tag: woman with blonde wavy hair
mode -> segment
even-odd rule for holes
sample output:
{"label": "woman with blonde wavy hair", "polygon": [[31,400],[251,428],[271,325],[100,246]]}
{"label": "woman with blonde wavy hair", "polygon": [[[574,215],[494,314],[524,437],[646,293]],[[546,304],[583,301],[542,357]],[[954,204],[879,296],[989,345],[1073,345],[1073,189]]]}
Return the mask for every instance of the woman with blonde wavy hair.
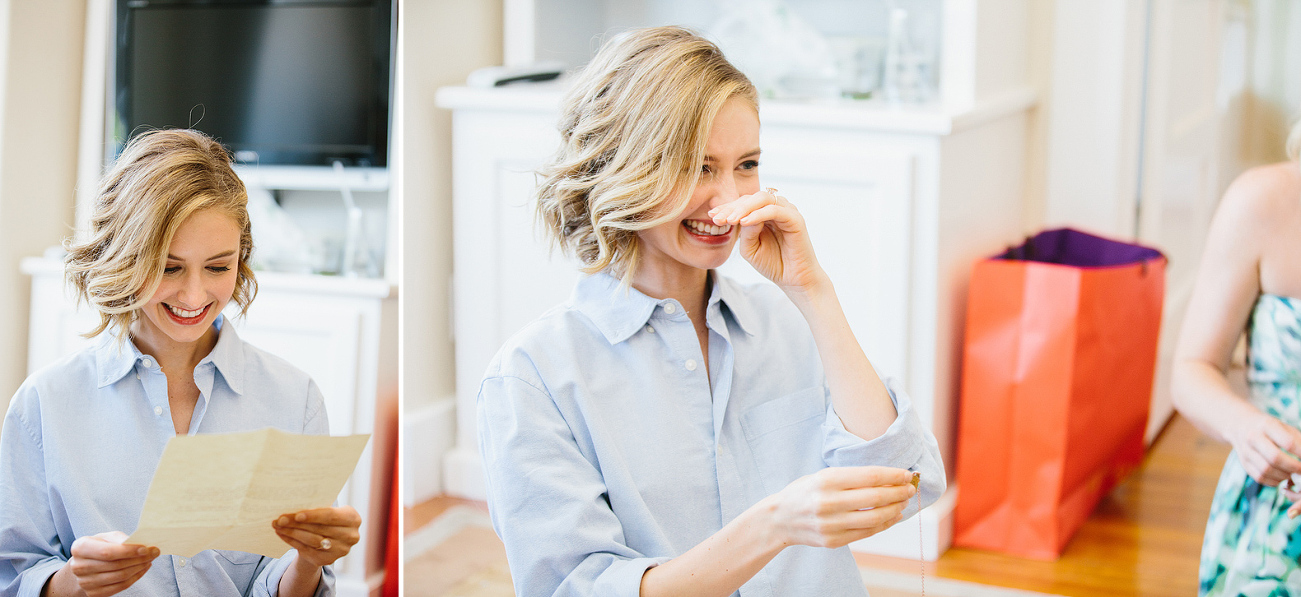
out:
{"label": "woman with blonde wavy hair", "polygon": [[161,556],[157,547],[124,543],[126,530],[135,529],[154,470],[169,439],[175,435],[245,431],[269,426],[297,433],[328,434],[322,397],[313,380],[290,364],[243,342],[221,314],[231,300],[244,312],[257,291],[249,261],[252,244],[245,189],[222,146],[196,130],[162,130],[143,133],[130,142],[100,185],[87,238],[67,243],[66,273],[78,297],[100,314],[100,325],[87,334],[99,341],[32,374],[14,395],[0,435],[0,596],[107,596],[130,589],[148,595],[333,595],[331,564],[357,543],[360,517],[350,506],[287,513],[272,525],[289,553],[277,560],[243,552],[206,550],[191,558]]}
{"label": "woman with blonde wavy hair", "polygon": [[[1301,492],[1301,338],[1301,201],[1301,121],[1296,122],[1286,143],[1290,160],[1244,171],[1227,189],[1212,220],[1202,261],[1177,345],[1172,383],[1175,406],[1200,430],[1233,447],[1218,482],[1204,538],[1199,574],[1201,595],[1270,595],[1301,594],[1301,518]],[[1247,336],[1246,395],[1228,380],[1232,356],[1244,330]]]}
{"label": "woman with blonde wavy hair", "polygon": [[[773,189],[760,190],[758,105],[755,88],[712,43],[684,29],[668,27],[632,31],[607,43],[573,83],[561,109],[561,149],[541,174],[537,208],[541,222],[558,245],[581,260],[585,273],[570,299],[515,335],[494,358],[479,389],[478,418],[491,518],[505,545],[517,595],[864,595],[865,588],[846,544],[895,525],[916,492],[927,505],[945,490],[938,448],[898,384],[880,380],[853,336],[829,278],[817,262],[803,219],[792,204]],[[741,256],[775,284],[743,286],[716,273],[739,243]]]}

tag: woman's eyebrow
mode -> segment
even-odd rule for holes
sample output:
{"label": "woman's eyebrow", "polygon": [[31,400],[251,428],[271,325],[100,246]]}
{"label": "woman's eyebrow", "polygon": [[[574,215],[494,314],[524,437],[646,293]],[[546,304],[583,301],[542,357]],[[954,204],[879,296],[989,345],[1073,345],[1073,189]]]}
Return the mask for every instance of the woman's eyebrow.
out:
{"label": "woman's eyebrow", "polygon": [[[761,149],[755,148],[744,154],[739,156],[738,160],[742,160],[759,155],[761,153]],[[703,157],[705,161],[718,161],[717,157],[707,154]]]}
{"label": "woman's eyebrow", "polygon": [[[204,261],[211,261],[231,256],[235,254],[235,250],[229,250],[212,256]],[[177,257],[169,253],[167,256],[167,260],[183,261],[183,259]]]}

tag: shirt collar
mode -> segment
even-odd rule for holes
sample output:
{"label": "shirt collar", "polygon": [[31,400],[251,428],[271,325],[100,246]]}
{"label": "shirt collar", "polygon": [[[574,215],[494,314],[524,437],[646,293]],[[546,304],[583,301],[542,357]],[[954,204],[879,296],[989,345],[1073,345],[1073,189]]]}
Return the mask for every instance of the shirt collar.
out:
{"label": "shirt collar", "polygon": [[754,335],[753,326],[757,318],[756,309],[749,295],[743,291],[741,287],[736,281],[721,275],[716,270],[711,273],[714,281],[709,302],[710,307],[716,302],[720,302],[724,308],[723,312],[730,315],[732,321],[745,333],[750,336]]}
{"label": "shirt collar", "polygon": [[[619,280],[604,272],[581,276],[571,299],[574,308],[591,320],[610,344],[617,344],[629,338],[647,323],[657,308],[672,304],[682,307],[674,299],[654,299],[632,287],[622,288]],[[712,285],[708,308],[712,308],[715,303],[721,303],[734,322],[747,334],[753,334],[747,328],[746,322],[752,321],[752,307],[735,282],[713,271],[710,276],[717,282]]]}
{"label": "shirt collar", "polygon": [[[107,333],[101,335],[95,350],[96,364],[99,375],[98,384],[100,388],[116,383],[132,371],[136,363],[147,358],[131,341],[120,341],[116,334]],[[218,339],[212,350],[200,361],[199,366],[210,362],[222,376],[230,388],[237,394],[243,394],[243,365],[244,355],[241,349],[241,343],[233,327],[225,326],[224,315],[219,315],[212,325],[218,330]]]}

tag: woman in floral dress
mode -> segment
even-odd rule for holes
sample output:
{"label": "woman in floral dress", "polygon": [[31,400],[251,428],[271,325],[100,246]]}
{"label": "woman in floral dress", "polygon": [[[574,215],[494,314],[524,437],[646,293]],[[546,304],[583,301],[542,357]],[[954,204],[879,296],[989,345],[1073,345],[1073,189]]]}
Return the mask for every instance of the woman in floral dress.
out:
{"label": "woman in floral dress", "polygon": [[[1217,486],[1203,543],[1199,595],[1260,597],[1301,595],[1301,503],[1301,459],[1301,295],[1301,126],[1299,122],[1288,138],[1289,161],[1248,170],[1230,185],[1215,215],[1176,354],[1173,387],[1175,406],[1204,433],[1234,446]],[[1247,391],[1245,396],[1227,378],[1231,357],[1244,329],[1248,339]]]}

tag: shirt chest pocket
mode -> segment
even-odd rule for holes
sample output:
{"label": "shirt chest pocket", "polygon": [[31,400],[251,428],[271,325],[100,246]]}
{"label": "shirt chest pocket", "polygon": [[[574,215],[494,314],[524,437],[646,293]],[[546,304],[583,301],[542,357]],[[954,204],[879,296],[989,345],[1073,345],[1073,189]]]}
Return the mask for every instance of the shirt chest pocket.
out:
{"label": "shirt chest pocket", "polygon": [[826,415],[825,395],[821,386],[798,391],[754,406],[741,415],[741,425],[766,491],[770,494],[779,491],[795,479],[823,468],[821,427]]}
{"label": "shirt chest pocket", "polygon": [[258,554],[239,551],[221,550],[213,550],[224,562],[238,566],[253,565],[258,565],[264,556]]}

